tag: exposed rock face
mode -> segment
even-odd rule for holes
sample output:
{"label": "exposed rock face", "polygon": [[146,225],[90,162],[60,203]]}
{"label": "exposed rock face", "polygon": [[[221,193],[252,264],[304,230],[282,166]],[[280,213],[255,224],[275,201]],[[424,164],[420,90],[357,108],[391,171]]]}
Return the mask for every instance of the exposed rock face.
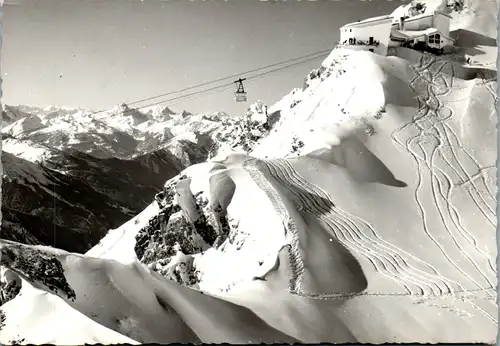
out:
{"label": "exposed rock face", "polygon": [[22,282],[18,275],[8,268],[0,267],[0,306],[15,298],[19,293],[22,286]]}
{"label": "exposed rock face", "polygon": [[425,13],[427,5],[422,1],[412,1],[410,8],[408,10],[408,14],[410,17],[418,15]]}
{"label": "exposed rock face", "polygon": [[76,300],[76,294],[67,281],[64,274],[64,270],[61,263],[55,255],[51,255],[37,249],[15,244],[11,244],[7,247],[3,246],[0,250],[0,266],[4,266],[16,271],[32,283],[37,283],[43,285],[56,294],[64,293],[68,300]]}
{"label": "exposed rock face", "polygon": [[136,237],[136,244],[134,249],[139,260],[161,274],[176,281],[190,286],[195,285],[198,281],[193,264],[193,256],[212,247],[219,248],[228,238],[230,231],[230,227],[226,209],[219,204],[210,205],[207,197],[201,192],[194,196],[181,186],[189,182],[189,178],[181,175],[170,180],[163,191],[157,194],[155,198],[160,208],[160,212],[149,221],[148,225],[139,231]]}

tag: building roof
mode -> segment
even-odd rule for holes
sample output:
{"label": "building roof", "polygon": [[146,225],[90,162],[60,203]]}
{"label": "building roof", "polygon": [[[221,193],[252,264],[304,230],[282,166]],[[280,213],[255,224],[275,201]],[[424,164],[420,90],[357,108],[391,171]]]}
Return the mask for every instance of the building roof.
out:
{"label": "building roof", "polygon": [[361,25],[369,24],[377,22],[386,21],[392,21],[392,15],[386,15],[382,16],[374,17],[369,18],[359,21],[346,24],[343,26],[341,28],[351,27]]}
{"label": "building roof", "polygon": [[391,32],[391,36],[393,36],[397,38],[412,39],[413,39],[439,32],[436,28],[428,28],[430,29],[416,31],[410,30],[402,30],[392,29]]}
{"label": "building roof", "polygon": [[438,33],[443,37],[451,41],[456,41],[456,39],[446,36],[442,33],[436,28],[429,28],[425,30],[413,31],[415,30],[400,30],[392,27],[390,36],[395,39],[406,40],[410,39],[414,39],[428,35],[435,34],[433,33]]}

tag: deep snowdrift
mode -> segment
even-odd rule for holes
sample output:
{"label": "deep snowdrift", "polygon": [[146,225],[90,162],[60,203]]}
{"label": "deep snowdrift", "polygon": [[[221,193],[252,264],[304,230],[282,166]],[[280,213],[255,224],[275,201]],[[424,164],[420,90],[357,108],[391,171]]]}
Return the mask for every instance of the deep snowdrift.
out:
{"label": "deep snowdrift", "polygon": [[[28,246],[1,241],[1,264],[10,268],[24,278],[21,298],[31,303],[16,311],[16,299],[10,301],[1,308],[5,316],[1,337],[6,340],[22,335],[23,343],[63,343],[80,344],[84,342],[115,343],[119,342],[196,343],[202,342],[258,343],[262,340],[269,342],[294,342],[295,340],[270,327],[248,309],[178,285],[148,271],[137,263],[125,265],[118,262],[73,254],[49,248]],[[75,334],[69,334],[65,328],[57,324],[50,324],[53,328],[47,328],[47,323],[55,322],[64,315],[81,324]],[[31,312],[35,318],[28,318],[32,324],[30,328],[22,329],[27,312]],[[45,315],[51,306],[55,307],[56,314]],[[47,330],[43,333],[38,333],[43,324]],[[58,296],[49,297],[39,290]],[[41,320],[43,315],[50,320]],[[129,337],[120,336],[114,331]],[[70,331],[75,325],[70,325]]]}
{"label": "deep snowdrift", "polygon": [[[58,318],[64,309],[83,322],[73,342],[112,339],[115,332],[139,342],[348,342],[494,342],[498,328],[496,296],[496,115],[496,71],[486,69],[491,65],[464,66],[452,56],[437,57],[405,49],[394,49],[388,57],[338,48],[306,78],[303,89],[296,89],[268,110],[273,116],[271,132],[251,116],[245,119],[246,127],[262,128],[260,139],[245,138],[247,154],[221,151],[210,161],[193,165],[166,182],[164,189],[143,212],[111,232],[83,256],[48,248],[38,248],[2,241],[2,265],[12,271],[3,280],[17,284],[15,272],[24,280],[21,293],[0,307],[6,317],[0,338],[3,343],[19,335],[34,343],[65,340],[65,334],[53,329],[51,335],[21,335],[17,320],[23,317],[14,309],[25,300],[34,307],[52,304],[57,310],[47,318]],[[58,282],[48,282],[42,271],[51,271]],[[37,328],[48,325],[38,317],[32,319]],[[49,301],[40,291],[58,295]],[[27,261],[49,263],[26,267]]]}

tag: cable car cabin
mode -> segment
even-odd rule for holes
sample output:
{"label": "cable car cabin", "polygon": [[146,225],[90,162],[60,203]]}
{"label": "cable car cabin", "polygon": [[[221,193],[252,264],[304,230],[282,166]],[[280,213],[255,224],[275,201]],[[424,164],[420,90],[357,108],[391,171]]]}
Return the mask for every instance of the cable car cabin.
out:
{"label": "cable car cabin", "polygon": [[234,82],[237,84],[237,90],[234,95],[234,100],[237,102],[246,102],[247,100],[247,95],[244,89],[243,85],[243,81],[247,79],[241,79],[241,78],[238,80]]}
{"label": "cable car cabin", "polygon": [[246,92],[235,92],[235,94],[234,98],[236,102],[245,102],[247,101],[247,97]]}

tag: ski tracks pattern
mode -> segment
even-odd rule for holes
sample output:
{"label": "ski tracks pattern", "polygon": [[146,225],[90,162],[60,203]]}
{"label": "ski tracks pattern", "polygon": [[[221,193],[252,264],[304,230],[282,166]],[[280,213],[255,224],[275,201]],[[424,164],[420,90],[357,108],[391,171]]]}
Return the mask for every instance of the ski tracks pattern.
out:
{"label": "ski tracks pattern", "polygon": [[252,159],[245,162],[244,167],[259,187],[265,191],[277,212],[282,218],[290,244],[290,260],[292,264],[293,272],[290,282],[290,291],[295,294],[309,298],[324,299],[343,297],[354,295],[350,292],[341,292],[321,293],[305,292],[303,286],[304,266],[300,251],[298,231],[294,222],[281,201],[281,197],[268,180],[266,175],[271,177],[293,198],[294,205],[302,212],[312,215],[326,225],[330,235],[352,252],[364,256],[378,273],[387,277],[400,284],[406,289],[406,293],[372,292],[364,292],[359,295],[440,295],[453,293],[458,284],[442,276],[431,265],[400,249],[380,237],[372,226],[360,218],[350,214],[335,205],[328,194],[315,185],[310,183],[302,177],[287,160],[283,159],[268,161],[258,161],[265,170],[265,174],[256,167],[256,160]]}
{"label": "ski tracks pattern", "polygon": [[[394,132],[391,136],[394,142],[412,155],[417,164],[417,186],[415,192],[415,199],[422,216],[424,232],[428,235],[448,260],[466,279],[480,289],[488,289],[496,285],[486,274],[467,251],[461,245],[461,241],[466,241],[474,248],[476,255],[486,260],[490,271],[496,276],[496,268],[492,258],[482,250],[474,236],[464,225],[457,207],[452,204],[453,189],[466,185],[467,191],[473,202],[488,223],[496,230],[496,213],[479,190],[476,181],[482,178],[482,182],[486,188],[486,193],[492,200],[497,201],[488,185],[484,173],[487,167],[481,167],[480,163],[462,145],[458,136],[453,129],[446,121],[454,115],[452,109],[443,104],[439,97],[451,93],[453,86],[453,64],[445,62],[436,70],[430,67],[437,62],[435,58],[427,54],[423,54],[419,63],[412,67],[415,76],[410,82],[410,88],[418,94],[418,79],[426,81],[426,94],[417,98],[419,107],[412,121]],[[444,247],[431,232],[427,224],[426,210],[421,200],[423,177],[426,171],[430,174],[433,199],[443,226],[456,247],[476,270],[479,275],[488,283],[490,287],[484,287],[461,268],[447,253]],[[455,152],[457,148],[462,150],[465,157],[477,170],[477,174],[470,174]],[[449,174],[434,164],[437,153],[460,181],[455,182]],[[452,68],[449,83],[441,73],[442,68],[447,64]],[[438,77],[446,81],[444,91],[437,93],[435,85]],[[418,133],[410,136],[403,142],[399,135],[407,130]],[[497,324],[496,319],[485,312],[476,305],[471,302],[470,303]],[[434,142],[431,152],[428,154],[423,144]],[[448,149],[450,155],[446,156],[444,149]]]}
{"label": "ski tracks pattern", "polygon": [[[391,134],[392,140],[412,156],[417,165],[417,184],[414,196],[421,215],[423,232],[432,240],[452,266],[477,288],[466,288],[461,284],[443,276],[430,264],[384,240],[369,223],[343,210],[333,203],[331,197],[320,188],[304,179],[286,159],[268,160],[248,159],[243,166],[252,179],[266,194],[282,221],[290,248],[289,255],[292,271],[288,289],[293,294],[314,299],[335,299],[361,295],[397,296],[410,295],[442,296],[481,291],[487,295],[487,299],[493,299],[495,283],[482,271],[472,255],[461,246],[461,242],[467,241],[479,256],[488,261],[489,270],[496,274],[496,267],[490,256],[482,250],[473,233],[466,228],[457,207],[452,201],[454,189],[467,186],[468,194],[487,222],[494,226],[495,211],[478,188],[481,183],[485,185],[487,195],[496,202],[496,198],[487,183],[484,172],[494,167],[481,167],[480,163],[461,143],[457,134],[446,121],[454,116],[453,110],[445,105],[439,98],[452,92],[453,86],[453,65],[448,62],[438,62],[430,54],[423,54],[418,64],[412,67],[415,75],[409,86],[417,93],[418,82],[426,84],[425,95],[417,97],[418,109],[411,121]],[[304,287],[305,266],[300,251],[299,232],[280,195],[268,178],[287,191],[298,211],[312,215],[323,223],[332,236],[350,251],[366,258],[376,271],[402,285],[407,293],[373,292],[341,292],[323,293],[305,292]],[[490,286],[485,288],[463,269],[451,257],[428,225],[427,205],[421,199],[425,172],[430,173],[432,198],[444,228],[455,246]],[[477,172],[471,175],[455,150],[460,148],[465,158],[477,168]],[[499,321],[467,298],[462,298],[494,323]],[[437,155],[455,175],[455,179],[446,171],[435,164]],[[403,140],[400,135],[406,131],[417,132]],[[451,67],[451,75],[441,72],[446,66]],[[434,144],[429,153],[425,145],[430,142]]]}
{"label": "ski tracks pattern", "polygon": [[[496,200],[482,173],[491,168],[483,167],[461,143],[458,136],[446,121],[454,116],[453,110],[442,103],[439,98],[452,92],[453,86],[453,65],[447,61],[436,64],[436,58],[424,53],[418,64],[412,67],[415,75],[409,86],[417,93],[419,79],[426,83],[426,95],[418,97],[418,110],[411,121],[391,134],[392,140],[412,156],[418,166],[417,185],[414,195],[422,217],[422,226],[425,233],[436,245],[452,266],[478,288],[472,289],[466,288],[461,284],[444,277],[431,265],[382,239],[371,225],[359,218],[344,211],[334,204],[328,194],[302,177],[286,159],[264,160],[249,159],[244,165],[245,170],[266,194],[283,221],[290,247],[289,254],[293,273],[290,282],[290,290],[293,294],[316,299],[330,299],[355,295],[446,295],[460,292],[483,291],[492,299],[491,289],[496,284],[484,273],[471,255],[460,244],[464,240],[470,244],[478,254],[488,261],[489,269],[496,274],[496,267],[491,257],[483,251],[472,233],[466,228],[458,210],[452,201],[453,192],[457,187],[468,186],[468,192],[473,202],[489,223],[494,226],[495,211],[487,202],[478,188],[477,180],[483,180],[490,198]],[[261,169],[291,195],[298,210],[315,216],[331,231],[331,235],[352,252],[363,255],[371,264],[376,271],[400,284],[406,289],[406,293],[384,293],[370,292],[352,293],[346,292],[320,293],[304,292],[303,287],[304,265],[300,252],[298,231],[281,198]],[[488,283],[489,287],[480,284],[456,263],[431,231],[421,195],[424,182],[423,176],[426,170],[431,177],[432,197],[445,230],[457,248]],[[457,155],[456,148],[461,149],[466,158],[477,167],[478,173],[470,174]],[[460,181],[455,181],[449,173],[434,163],[438,154]],[[496,324],[497,320],[471,301],[466,301]],[[418,133],[403,140],[399,136],[407,130]],[[430,154],[424,146],[430,142],[435,142]],[[451,67],[451,75],[441,73],[445,66]],[[450,155],[445,155],[445,149],[449,149]],[[261,165],[260,170],[256,164],[257,160]]]}

